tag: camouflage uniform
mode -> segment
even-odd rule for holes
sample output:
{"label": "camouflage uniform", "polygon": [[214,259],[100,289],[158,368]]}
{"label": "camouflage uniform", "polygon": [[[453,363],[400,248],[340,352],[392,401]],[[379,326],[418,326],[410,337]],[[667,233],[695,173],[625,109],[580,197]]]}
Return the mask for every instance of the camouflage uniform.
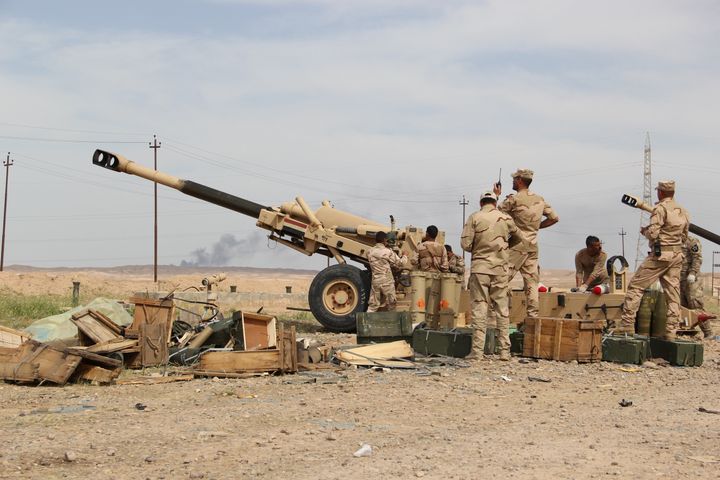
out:
{"label": "camouflage uniform", "polygon": [[516,245],[523,241],[524,237],[510,216],[499,211],[494,204],[484,204],[481,209],[470,216],[464,227],[461,238],[461,247],[472,254],[469,284],[472,306],[472,325],[474,329],[473,338],[472,355],[477,358],[483,354],[485,340],[488,305],[492,306],[495,312],[501,352],[501,357],[509,358],[510,341],[509,337],[508,280],[508,261],[509,247]]}
{"label": "camouflage uniform", "polygon": [[462,256],[457,255],[449,251],[448,258],[449,271],[456,274],[463,275],[465,271],[465,265]]}
{"label": "camouflage uniform", "polygon": [[[688,236],[687,240],[682,246],[683,260],[680,276],[681,286],[681,302],[682,306],[692,309],[704,309],[704,302],[702,294],[701,282],[697,281],[702,263],[702,247],[700,241],[695,237]],[[693,275],[697,280],[688,284],[688,275]]]}
{"label": "camouflage uniform", "polygon": [[[659,279],[667,299],[667,320],[665,337],[671,339],[675,337],[675,332],[679,326],[680,294],[680,274],[683,260],[682,247],[687,239],[689,224],[689,214],[673,198],[667,197],[655,204],[651,215],[650,222],[644,233],[652,246],[658,241],[660,246],[660,255],[656,257],[653,250],[647,256],[629,283],[623,305],[622,318],[618,333],[633,333],[636,316],[644,290]],[[665,191],[674,191],[674,181],[665,181],[658,184],[658,188]]]}
{"label": "camouflage uniform", "polygon": [[396,305],[396,296],[395,285],[392,268],[402,268],[405,263],[405,257],[401,258],[389,248],[382,243],[378,243],[368,251],[368,259],[372,275],[370,295],[367,312],[376,312],[384,303],[389,311],[395,310]]}
{"label": "camouflage uniform", "polygon": [[591,256],[586,247],[577,252],[575,258],[576,276],[582,279],[582,284],[590,288],[601,284],[608,279],[608,274],[605,266],[607,259],[607,254],[601,251],[597,256]]}
{"label": "camouflage uniform", "polygon": [[[688,236],[687,240],[683,245],[683,261],[681,269],[680,278],[681,305],[692,310],[704,310],[704,303],[702,283],[699,279],[699,275],[702,262],[702,246],[699,240],[695,237]],[[713,334],[709,321],[701,322],[699,325],[705,337],[711,337]],[[688,275],[693,275],[696,280],[692,282],[688,282]]]}
{"label": "camouflage uniform", "polygon": [[524,289],[527,301],[527,316],[537,317],[539,313],[538,285],[539,281],[539,251],[537,241],[538,232],[543,216],[552,219],[558,219],[557,215],[550,205],[539,195],[524,189],[513,195],[508,195],[503,203],[498,207],[501,211],[510,215],[528,242],[514,247],[509,252],[510,269],[508,282],[512,280],[517,272],[521,273],[524,283]]}
{"label": "camouflage uniform", "polygon": [[447,251],[444,246],[432,240],[426,240],[419,244],[417,252],[413,254],[411,261],[412,265],[417,266],[421,271],[444,272],[449,272],[449,267]]}

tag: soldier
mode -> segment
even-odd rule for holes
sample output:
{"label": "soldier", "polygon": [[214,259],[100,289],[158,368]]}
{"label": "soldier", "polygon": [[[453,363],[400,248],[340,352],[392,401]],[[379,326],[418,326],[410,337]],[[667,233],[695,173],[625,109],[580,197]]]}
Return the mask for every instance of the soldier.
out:
{"label": "soldier", "polygon": [[[688,236],[687,240],[683,245],[683,261],[681,269],[680,278],[681,305],[692,310],[704,310],[704,302],[701,282],[697,281],[702,263],[702,247],[700,242],[696,237]],[[713,333],[709,321],[703,321],[698,324],[706,338],[712,337]]]}
{"label": "soldier", "polygon": [[[533,178],[533,171],[528,169],[519,169],[511,175],[513,182],[513,188],[518,194],[508,196],[498,208],[503,212],[509,214],[528,242],[517,245],[510,250],[509,255],[510,269],[508,282],[512,280],[518,271],[522,274],[527,304],[527,316],[537,317],[539,312],[538,286],[539,282],[539,253],[537,239],[539,229],[548,227],[558,222],[559,218],[550,205],[539,195],[528,190]],[[499,183],[494,186],[493,192],[499,197],[501,193],[501,187]]]}
{"label": "soldier", "polygon": [[634,327],[637,312],[644,290],[659,279],[667,299],[667,323],[664,338],[668,340],[674,340],[679,323],[680,297],[680,275],[683,259],[682,248],[687,239],[689,224],[689,214],[674,199],[675,181],[659,181],[656,188],[658,200],[653,209],[649,225],[642,227],[640,231],[649,241],[652,250],[635,273],[628,286],[623,305],[621,324],[614,330],[616,334],[634,333]]}
{"label": "soldier", "polygon": [[449,272],[448,256],[444,246],[435,241],[438,234],[438,227],[431,225],[427,227],[425,237],[422,242],[418,245],[418,249],[416,253],[412,255],[411,263],[422,271]]}
{"label": "soldier", "polygon": [[471,215],[464,226],[461,238],[462,249],[472,253],[469,286],[472,304],[472,327],[474,328],[471,354],[467,359],[476,360],[482,358],[484,350],[488,305],[493,307],[497,320],[497,328],[499,333],[500,359],[507,362],[510,358],[508,291],[508,260],[509,248],[522,243],[525,238],[511,217],[496,208],[497,199],[492,192],[487,192],[482,195],[480,202],[480,210]]}
{"label": "soldier", "polygon": [[407,258],[404,254],[401,258],[386,245],[387,235],[384,231],[378,231],[375,237],[376,241],[376,245],[371,248],[368,253],[368,259],[370,266],[372,275],[370,295],[367,312],[376,312],[385,303],[388,311],[395,311],[396,303],[396,299],[395,284],[392,269],[395,268],[399,269],[405,266]]}
{"label": "soldier", "polygon": [[598,237],[590,235],[586,239],[586,248],[579,250],[575,256],[576,278],[576,283],[577,291],[584,292],[588,289],[601,284],[607,280],[608,276],[605,264],[607,260],[607,254],[602,251],[602,246]]}
{"label": "soldier", "polygon": [[446,244],[445,248],[447,252],[449,269],[450,273],[455,273],[459,275],[464,275],[465,269],[465,265],[462,256],[454,254],[450,245]]}

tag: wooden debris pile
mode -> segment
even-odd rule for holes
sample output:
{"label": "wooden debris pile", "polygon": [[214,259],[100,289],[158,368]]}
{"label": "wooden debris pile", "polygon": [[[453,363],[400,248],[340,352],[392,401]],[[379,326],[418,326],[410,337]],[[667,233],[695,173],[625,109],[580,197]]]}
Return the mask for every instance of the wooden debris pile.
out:
{"label": "wooden debris pile", "polygon": [[[72,315],[70,319],[78,330],[77,345],[69,346],[59,343],[42,343],[32,340],[26,333],[4,327],[0,328],[0,379],[22,383],[50,383],[62,385],[68,382],[86,381],[96,384],[107,384],[115,381],[123,368],[139,368],[169,365],[173,357],[193,360],[193,367],[182,380],[195,376],[240,377],[262,373],[295,373],[298,369],[298,356],[307,363],[327,360],[328,351],[320,346],[297,342],[294,327],[285,328],[272,316],[256,313],[236,312],[230,320],[219,318],[194,327],[174,328],[174,304],[172,298],[158,300],[134,297],[135,310],[132,324],[125,329],[97,310],[87,309]],[[162,383],[152,379],[151,383]]]}

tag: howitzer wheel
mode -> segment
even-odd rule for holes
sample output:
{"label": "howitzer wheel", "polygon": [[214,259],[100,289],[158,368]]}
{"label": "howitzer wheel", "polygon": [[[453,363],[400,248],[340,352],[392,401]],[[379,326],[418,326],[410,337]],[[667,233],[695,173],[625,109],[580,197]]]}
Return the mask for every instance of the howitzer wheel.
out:
{"label": "howitzer wheel", "polygon": [[356,327],[355,313],[365,311],[367,307],[370,289],[369,280],[367,273],[354,266],[343,264],[338,264],[329,267],[321,271],[313,280],[310,286],[308,299],[310,308],[316,319],[330,331],[339,332],[353,332]]}

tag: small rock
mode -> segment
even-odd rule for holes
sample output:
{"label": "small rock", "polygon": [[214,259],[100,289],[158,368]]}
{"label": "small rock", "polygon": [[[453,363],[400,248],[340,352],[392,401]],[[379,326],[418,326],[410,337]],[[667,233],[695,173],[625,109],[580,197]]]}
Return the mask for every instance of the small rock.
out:
{"label": "small rock", "polygon": [[49,440],[53,440],[55,439],[55,435],[51,433],[47,435],[47,439]]}
{"label": "small rock", "polygon": [[64,460],[67,462],[73,462],[77,460],[77,456],[74,452],[70,451],[66,451],[64,455]]}
{"label": "small rock", "polygon": [[148,463],[153,463],[155,460],[156,459],[152,456],[146,456],[144,459],[145,462]]}
{"label": "small rock", "polygon": [[618,466],[618,462],[614,461],[612,463],[611,461],[611,466]]}
{"label": "small rock", "polygon": [[200,472],[191,472],[189,476],[190,479],[201,479],[205,477],[205,474]]}
{"label": "small rock", "polygon": [[416,471],[415,474],[416,477],[420,478],[425,476],[425,472],[421,470],[420,471]]}
{"label": "small rock", "polygon": [[334,441],[338,439],[337,438],[333,433],[329,433],[326,437],[326,440],[330,441]]}
{"label": "small rock", "polygon": [[110,456],[114,456],[116,455],[116,451],[114,449],[110,449],[107,451],[107,455]]}
{"label": "small rock", "polygon": [[286,435],[290,435],[290,434],[289,430],[285,429],[281,429],[280,432],[281,433]]}

